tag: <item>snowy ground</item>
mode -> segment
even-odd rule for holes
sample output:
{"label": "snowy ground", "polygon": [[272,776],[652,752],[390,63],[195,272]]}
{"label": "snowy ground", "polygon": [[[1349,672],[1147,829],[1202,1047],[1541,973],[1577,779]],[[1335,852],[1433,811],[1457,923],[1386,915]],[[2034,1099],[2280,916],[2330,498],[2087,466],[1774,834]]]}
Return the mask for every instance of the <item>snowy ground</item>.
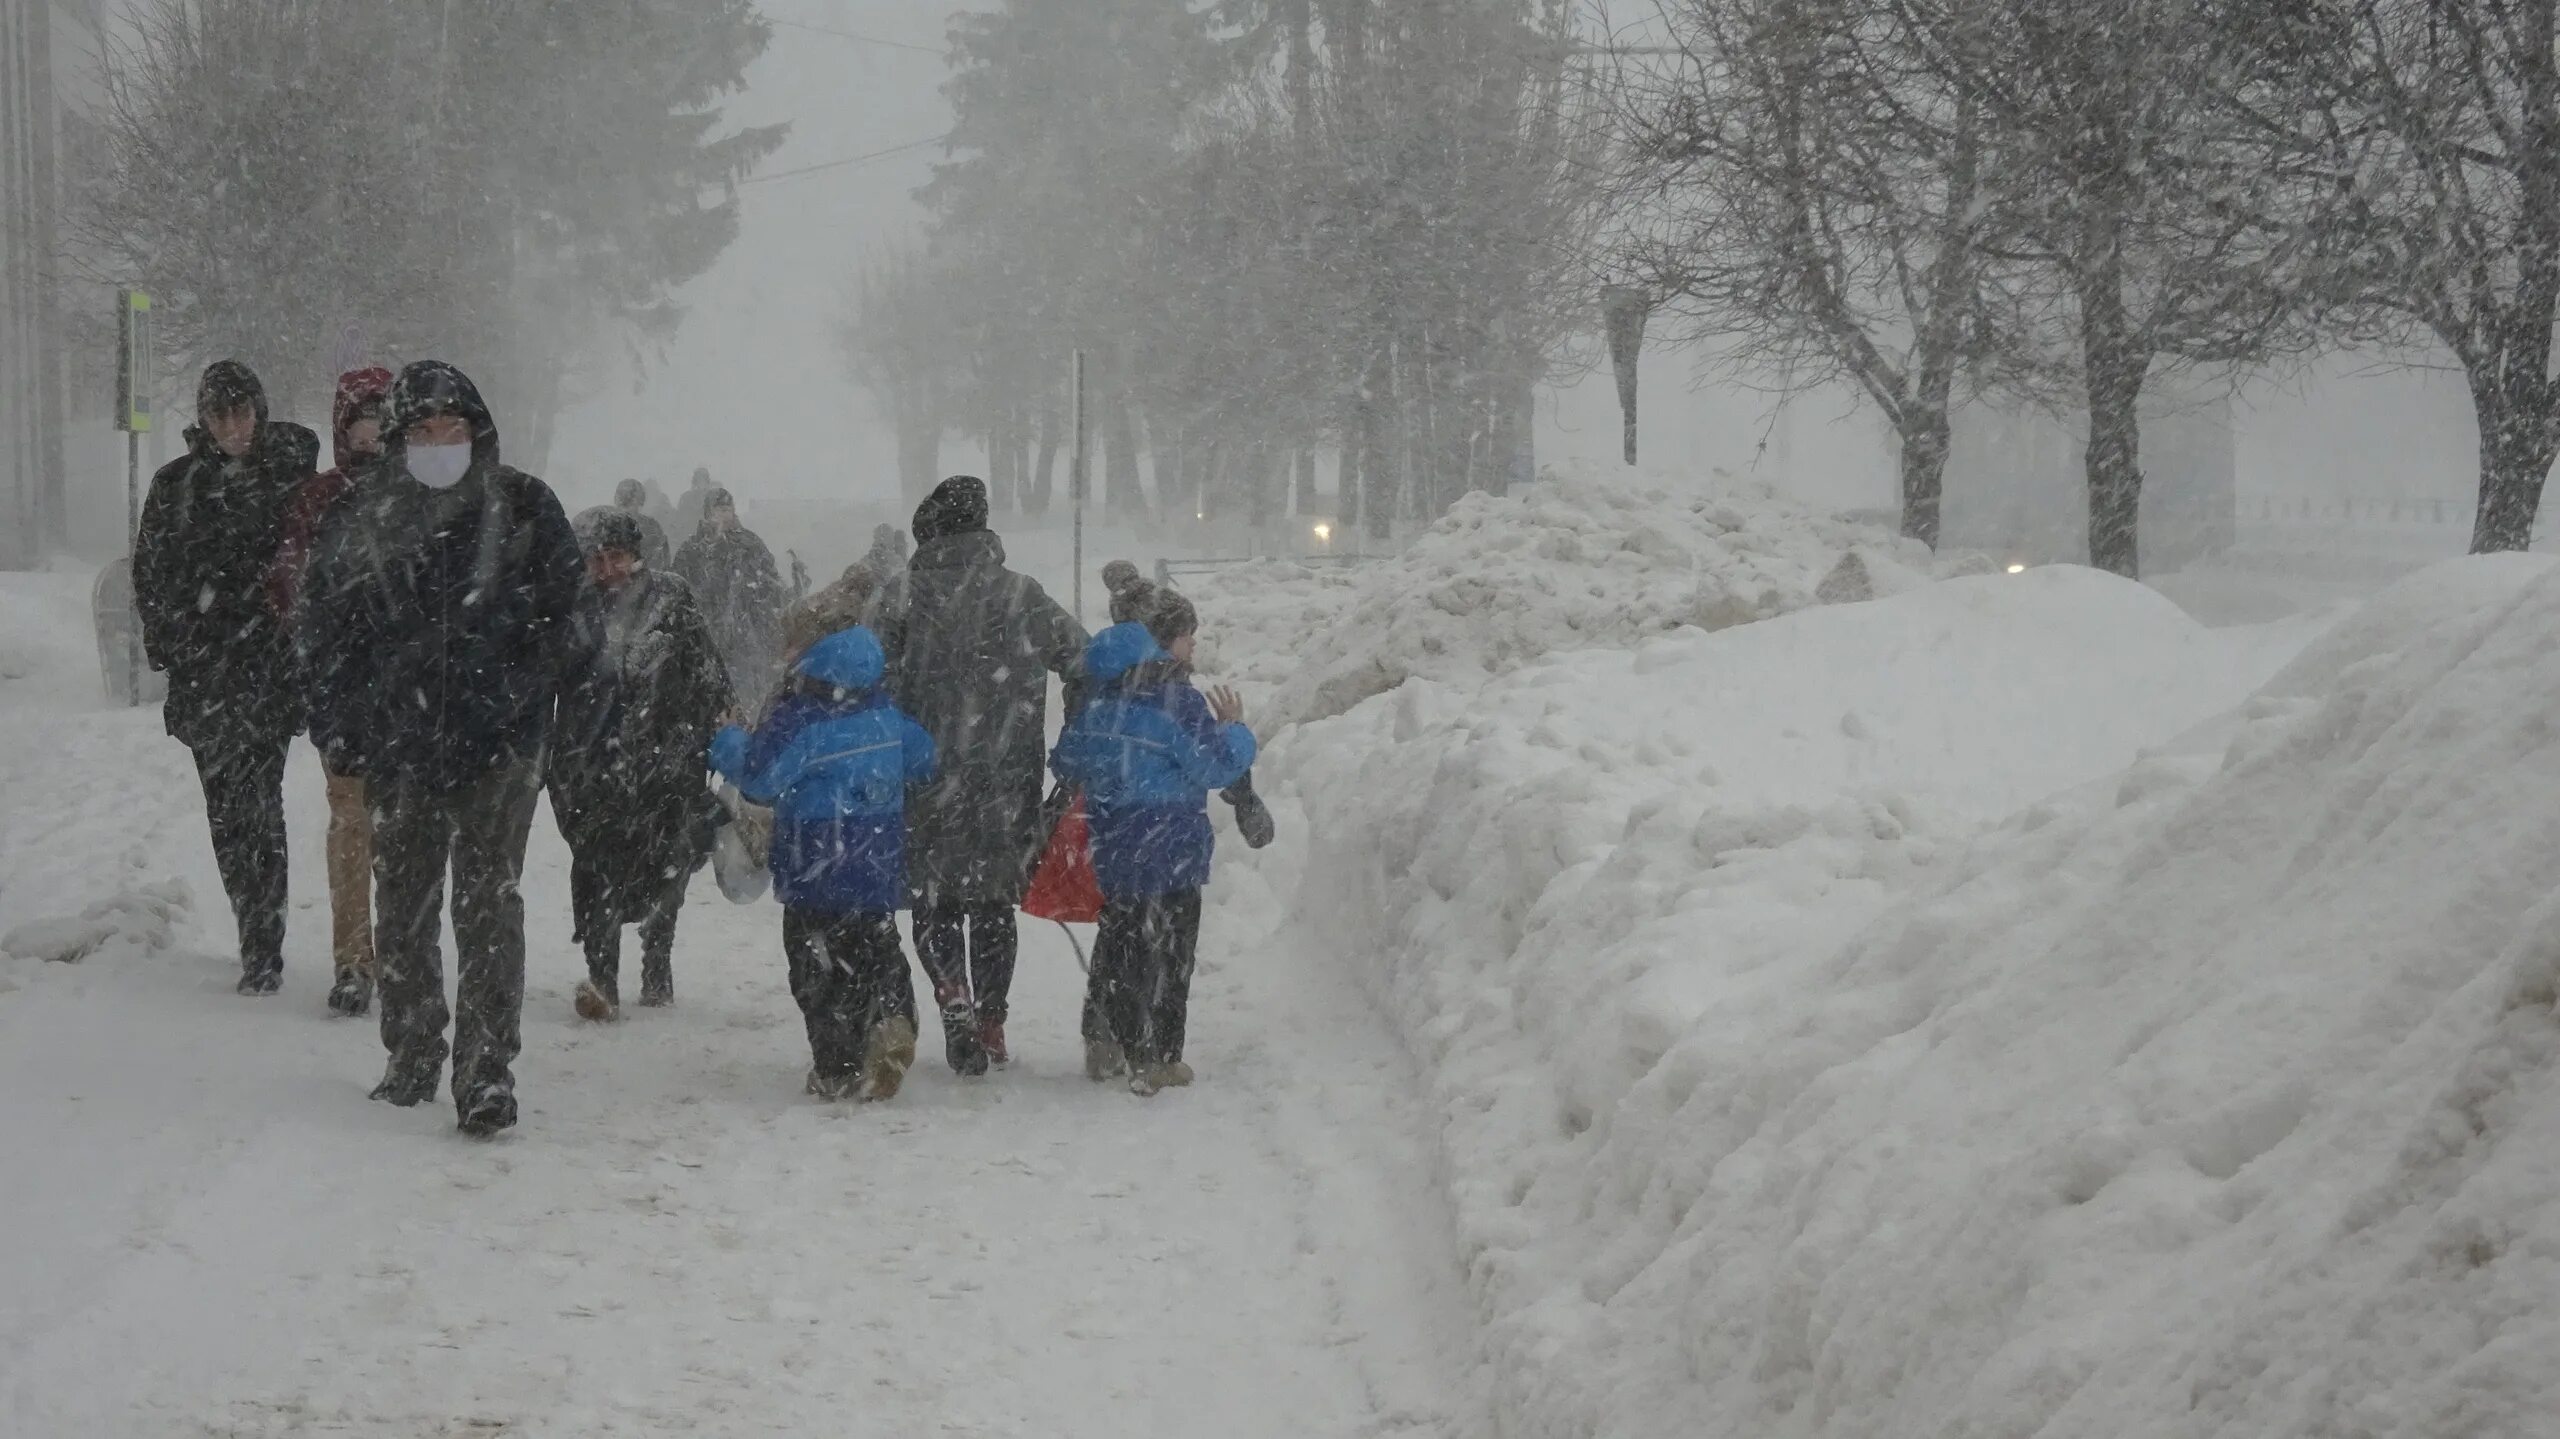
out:
{"label": "snowy ground", "polygon": [[[165,950],[126,936],[77,964],[0,959],[0,1431],[12,1435],[857,1433],[1044,1436],[1480,1434],[1441,1202],[1400,1104],[1414,1086],[1405,1058],[1352,990],[1221,907],[1210,916],[1194,1046],[1204,1084],[1150,1103],[1082,1080],[1074,1022],[1082,977],[1058,932],[1027,929],[1013,1073],[965,1085],[940,1066],[937,1041],[894,1106],[825,1108],[800,1095],[806,1051],[778,952],[778,910],[727,906],[704,880],[679,935],[679,1007],[602,1029],[571,1018],[564,848],[541,818],[527,880],[532,946],[520,1130],[489,1145],[456,1137],[448,1105],[401,1113],[365,1100],[382,1058],[370,1024],[327,1019],[319,777],[306,749],[289,777],[296,904],[283,997],[240,1000],[192,772],[153,714],[101,712],[84,635],[61,644],[8,625],[16,676],[1,680],[0,931],[174,880],[194,896]],[[79,576],[8,576],[0,601],[12,621],[85,617]]]}
{"label": "snowy ground", "polygon": [[[543,822],[527,886],[536,921],[521,1130],[488,1146],[362,1100],[380,1059],[369,1028],[320,1018],[322,912],[299,908],[284,999],[237,1000],[192,775],[150,715],[99,712],[80,576],[2,577],[0,937],[88,957],[0,963],[0,1419],[5,1434],[942,1433],[2025,1439],[2549,1439],[2560,1328],[2559,808],[2560,570],[2545,556],[2456,562],[2398,581],[2236,564],[2147,587],[2068,567],[1935,581],[1887,538],[1748,492],[1567,475],[1559,486],[1470,506],[1402,555],[1344,573],[1265,564],[1199,583],[1209,669],[1244,683],[1271,744],[1259,772],[1285,838],[1259,855],[1223,850],[1194,1025],[1204,1085],[1147,1106],[1074,1077],[1076,973],[1061,941],[1029,931],[1014,1074],[967,1086],[931,1066],[886,1110],[810,1104],[771,912],[701,899],[687,915],[676,1011],[601,1030],[569,1019],[564,854]],[[292,776],[297,895],[317,898],[318,784],[305,755]],[[1842,604],[1821,582],[1852,553],[1882,599]]]}

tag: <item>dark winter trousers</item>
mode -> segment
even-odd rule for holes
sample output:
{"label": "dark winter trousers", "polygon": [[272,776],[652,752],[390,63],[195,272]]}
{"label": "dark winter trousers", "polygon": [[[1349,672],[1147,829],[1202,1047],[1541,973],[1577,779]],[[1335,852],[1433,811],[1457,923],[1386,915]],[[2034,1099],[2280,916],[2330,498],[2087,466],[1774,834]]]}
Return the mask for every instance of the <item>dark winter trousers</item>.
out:
{"label": "dark winter trousers", "polygon": [[281,970],[287,894],[287,845],[282,786],[289,738],[228,741],[192,749],[208,814],[211,841],[221,879],[235,916],[241,958],[245,973],[273,973]]}
{"label": "dark winter trousers", "polygon": [[1000,1024],[1007,1018],[1018,949],[1016,914],[1010,905],[943,905],[914,911],[913,926],[918,958],[934,987],[938,1003],[948,1017],[956,1008],[973,1011],[980,1021]]}
{"label": "dark winter trousers", "polygon": [[1195,967],[1202,906],[1201,890],[1192,888],[1147,897],[1106,901],[1090,966],[1087,1038],[1110,1038],[1122,1046],[1133,1069],[1181,1060],[1185,1046],[1189,992]]}
{"label": "dark winter trousers", "polygon": [[[572,901],[592,983],[619,1003],[618,979],[622,929],[627,917],[618,911],[617,896],[597,856],[573,853],[571,876]],[[642,948],[642,993],[672,994],[671,956],[678,916],[689,886],[690,874],[677,874],[669,879],[638,924]]]}
{"label": "dark winter trousers", "polygon": [[814,1066],[823,1075],[850,1075],[859,1065],[863,1039],[873,1024],[892,1016],[904,1016],[912,1026],[917,1018],[916,996],[892,912],[833,914],[787,906],[784,913],[784,936],[791,990],[803,1013]]}
{"label": "dark winter trousers", "polygon": [[[461,790],[448,792],[396,780],[372,785],[381,1035],[395,1069],[426,1076],[436,1075],[447,1053],[446,1028],[452,1018],[453,1098],[465,1115],[480,1096],[512,1092],[511,1063],[519,1052],[526,952],[520,882],[530,824],[540,791],[540,764],[530,761],[502,767]],[[457,949],[459,1014],[448,1016],[439,942],[447,865],[453,877],[452,917]]]}

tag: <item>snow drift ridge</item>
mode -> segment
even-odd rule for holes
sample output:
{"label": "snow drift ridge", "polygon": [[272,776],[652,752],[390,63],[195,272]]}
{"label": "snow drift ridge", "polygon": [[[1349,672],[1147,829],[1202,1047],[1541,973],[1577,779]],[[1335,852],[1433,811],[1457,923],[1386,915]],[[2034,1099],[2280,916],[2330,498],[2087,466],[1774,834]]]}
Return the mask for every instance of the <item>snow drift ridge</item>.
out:
{"label": "snow drift ridge", "polygon": [[[1688,640],[1690,664],[1578,655],[1456,700],[1423,687],[1290,737],[1271,763],[1320,827],[1302,908],[1344,952],[1374,957],[1383,999],[1430,1071],[1447,1118],[1448,1169],[1498,1385],[1523,1434],[2162,1436],[2544,1436],[2560,1403],[2560,895],[2560,584],[2543,566],[2471,562],[2407,580],[2238,714],[1964,841],[1881,770],[1740,804],[1683,776],[1683,756],[1576,739],[1569,710],[1666,706],[1742,632]],[[1797,651],[1817,670],[1834,625],[1876,624],[1909,600],[1795,617]],[[2048,738],[2068,716],[2055,700],[2024,714],[1983,707],[1983,725]],[[1708,714],[1695,744],[1717,750],[1723,715]],[[1597,779],[1537,759],[1542,742]]]}

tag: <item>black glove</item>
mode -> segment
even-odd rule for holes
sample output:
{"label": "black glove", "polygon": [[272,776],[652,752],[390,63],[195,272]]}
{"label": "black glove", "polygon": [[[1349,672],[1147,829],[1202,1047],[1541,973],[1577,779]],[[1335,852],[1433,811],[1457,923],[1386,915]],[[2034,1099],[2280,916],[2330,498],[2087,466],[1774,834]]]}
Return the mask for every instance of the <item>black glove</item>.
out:
{"label": "black glove", "polygon": [[1249,848],[1258,850],[1271,844],[1276,837],[1276,823],[1266,804],[1253,789],[1250,771],[1244,777],[1221,792],[1223,797],[1234,809],[1239,830]]}

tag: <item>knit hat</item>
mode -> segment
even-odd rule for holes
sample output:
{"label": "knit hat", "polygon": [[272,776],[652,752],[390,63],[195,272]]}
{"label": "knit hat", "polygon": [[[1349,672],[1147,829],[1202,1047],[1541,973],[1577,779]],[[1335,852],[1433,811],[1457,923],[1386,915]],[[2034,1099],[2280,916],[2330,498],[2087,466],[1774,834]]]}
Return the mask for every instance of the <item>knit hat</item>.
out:
{"label": "knit hat", "polygon": [[1158,644],[1169,648],[1182,637],[1196,633],[1199,627],[1199,617],[1195,606],[1179,592],[1159,587],[1141,621]]}
{"label": "knit hat", "polygon": [[231,412],[245,406],[253,409],[261,423],[267,418],[266,399],[262,384],[251,368],[239,360],[225,359],[210,364],[201,376],[197,392],[197,413],[199,418]]}
{"label": "knit hat", "polygon": [[643,534],[638,518],[627,510],[610,509],[594,516],[584,537],[586,552],[591,555],[607,550],[619,550],[638,558],[644,553]]}
{"label": "knit hat", "polygon": [[988,528],[989,498],[984,480],[973,476],[959,475],[943,480],[916,510],[910,528],[919,545],[948,536],[983,531]]}
{"label": "knit hat", "polygon": [[734,499],[726,488],[714,487],[706,492],[703,503],[703,510],[706,518],[712,511],[723,508],[735,509]]}

